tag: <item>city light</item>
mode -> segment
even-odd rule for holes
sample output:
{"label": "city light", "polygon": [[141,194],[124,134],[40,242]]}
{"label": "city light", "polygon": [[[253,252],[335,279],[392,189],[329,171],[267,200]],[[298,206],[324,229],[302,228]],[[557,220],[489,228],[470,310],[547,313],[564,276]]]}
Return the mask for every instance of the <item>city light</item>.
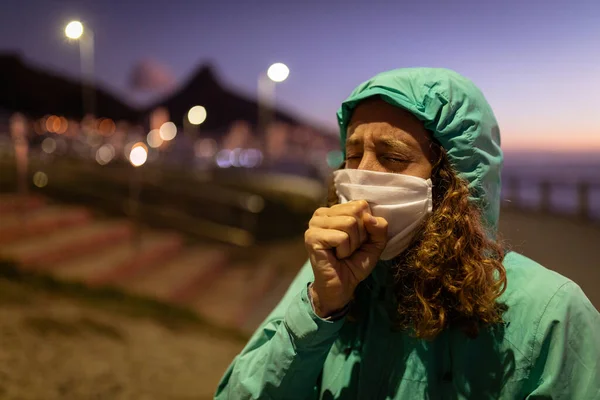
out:
{"label": "city light", "polygon": [[260,150],[250,148],[252,149],[246,149],[241,151],[239,158],[239,163],[242,167],[249,168],[253,168],[261,164],[263,156]]}
{"label": "city light", "polygon": [[169,141],[173,139],[174,139],[177,134],[177,128],[176,126],[173,122],[170,121],[163,123],[159,130],[160,138],[165,141]]}
{"label": "city light", "polygon": [[224,150],[219,151],[216,156],[216,160],[215,160],[218,167],[223,168],[227,168],[231,167],[231,151],[227,149],[222,149]]}
{"label": "city light", "polygon": [[282,63],[275,63],[270,66],[267,71],[267,76],[273,81],[278,83],[286,80],[289,75],[290,71],[286,65]]}
{"label": "city light", "polygon": [[131,164],[135,167],[141,166],[146,162],[148,154],[146,146],[142,143],[138,141],[133,147],[129,155],[129,160]]}
{"label": "city light", "polygon": [[200,125],[206,120],[207,114],[205,107],[197,105],[197,106],[192,107],[189,111],[187,117],[188,117],[188,121],[193,125]]}
{"label": "city light", "polygon": [[155,129],[153,129],[148,133],[147,137],[147,141],[148,145],[152,148],[156,148],[160,147],[163,143],[163,139],[161,137],[159,130]]}
{"label": "city light", "polygon": [[217,144],[215,140],[211,138],[204,138],[206,139],[201,139],[195,142],[194,146],[194,150],[196,157],[203,158],[210,158],[214,156],[217,151]]}
{"label": "city light", "polygon": [[41,188],[45,187],[48,183],[48,178],[46,173],[39,171],[37,171],[33,176],[33,183],[36,187]]}
{"label": "city light", "polygon": [[61,120],[58,116],[52,115],[46,119],[46,121],[45,126],[47,131],[53,133],[59,133],[61,130]]}
{"label": "city light", "polygon": [[68,38],[73,39],[79,39],[82,35],[84,31],[83,24],[79,21],[72,21],[67,24],[67,25],[65,29],[65,33]]}
{"label": "city light", "polygon": [[42,149],[45,153],[49,154],[53,153],[55,151],[57,146],[56,141],[52,138],[46,138],[42,141],[41,146]]}
{"label": "city light", "polygon": [[110,144],[106,144],[102,146],[96,151],[96,161],[101,165],[105,165],[109,163],[115,156],[116,152],[114,147]]}

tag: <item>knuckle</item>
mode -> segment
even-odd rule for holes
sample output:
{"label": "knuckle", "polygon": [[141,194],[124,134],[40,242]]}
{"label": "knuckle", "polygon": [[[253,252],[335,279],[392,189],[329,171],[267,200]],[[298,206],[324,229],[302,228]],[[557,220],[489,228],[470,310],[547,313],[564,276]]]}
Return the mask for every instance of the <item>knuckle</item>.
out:
{"label": "knuckle", "polygon": [[355,214],[360,214],[365,211],[369,209],[369,206],[367,201],[365,200],[358,200],[354,202],[353,203],[353,210]]}
{"label": "knuckle", "polygon": [[304,235],[305,243],[312,243],[314,240],[315,233],[314,230],[309,228],[309,229],[306,230]]}
{"label": "knuckle", "polygon": [[355,228],[358,224],[357,219],[351,216],[347,216],[344,221],[346,226],[349,228]]}
{"label": "knuckle", "polygon": [[326,213],[328,209],[327,207],[320,207],[316,209],[313,215],[314,216],[321,216],[326,215]]}

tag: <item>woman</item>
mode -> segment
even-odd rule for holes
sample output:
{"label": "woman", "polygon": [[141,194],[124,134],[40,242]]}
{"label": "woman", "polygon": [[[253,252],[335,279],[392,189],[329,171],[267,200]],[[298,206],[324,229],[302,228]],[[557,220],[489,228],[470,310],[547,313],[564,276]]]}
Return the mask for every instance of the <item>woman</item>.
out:
{"label": "woman", "polygon": [[498,127],[493,112],[480,91],[467,78],[443,69],[401,69],[383,73],[360,85],[346,100],[337,114],[346,162],[334,175],[329,205],[315,211],[304,239],[309,259],[282,300],[230,366],[217,389],[216,399],[283,399],[554,398],[585,399],[600,398],[600,316],[576,283],[514,252],[505,253],[496,236],[499,211],[502,156]]}

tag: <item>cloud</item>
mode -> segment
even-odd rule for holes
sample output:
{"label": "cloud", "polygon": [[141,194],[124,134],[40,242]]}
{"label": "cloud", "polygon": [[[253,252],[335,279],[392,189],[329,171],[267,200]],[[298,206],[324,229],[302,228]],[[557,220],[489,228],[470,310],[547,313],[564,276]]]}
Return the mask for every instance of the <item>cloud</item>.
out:
{"label": "cloud", "polygon": [[135,64],[130,74],[129,84],[132,89],[142,91],[163,91],[172,89],[176,81],[171,71],[166,66],[155,60],[149,59],[144,59]]}

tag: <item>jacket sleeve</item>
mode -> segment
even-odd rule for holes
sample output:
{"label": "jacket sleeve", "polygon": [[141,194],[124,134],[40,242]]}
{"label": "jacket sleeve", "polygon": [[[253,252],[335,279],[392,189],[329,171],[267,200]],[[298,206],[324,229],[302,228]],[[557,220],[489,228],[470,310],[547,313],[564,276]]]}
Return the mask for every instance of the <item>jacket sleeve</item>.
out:
{"label": "jacket sleeve", "polygon": [[539,324],[534,344],[532,361],[533,363],[532,376],[535,386],[526,399],[600,399],[600,315],[576,283],[569,281],[558,290],[548,304]]}
{"label": "jacket sleeve", "polygon": [[307,286],[314,278],[310,264],[308,261],[302,268],[281,301],[256,331],[240,354],[236,356],[221,380],[214,398],[219,400],[232,399],[238,400],[247,399],[306,399],[318,397],[317,390],[317,382],[327,355],[338,334],[344,320],[328,321],[321,319],[314,313],[307,294]]}

